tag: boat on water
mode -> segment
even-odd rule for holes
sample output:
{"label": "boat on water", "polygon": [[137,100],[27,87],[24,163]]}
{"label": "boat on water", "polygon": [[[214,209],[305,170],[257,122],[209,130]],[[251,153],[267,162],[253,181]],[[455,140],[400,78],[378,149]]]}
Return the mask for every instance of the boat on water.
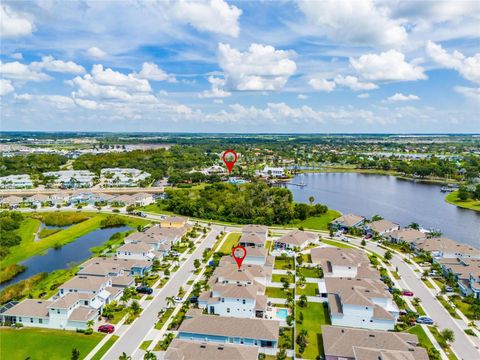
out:
{"label": "boat on water", "polygon": [[451,184],[447,184],[449,185],[443,186],[441,187],[440,191],[443,192],[452,192],[458,190],[458,185]]}

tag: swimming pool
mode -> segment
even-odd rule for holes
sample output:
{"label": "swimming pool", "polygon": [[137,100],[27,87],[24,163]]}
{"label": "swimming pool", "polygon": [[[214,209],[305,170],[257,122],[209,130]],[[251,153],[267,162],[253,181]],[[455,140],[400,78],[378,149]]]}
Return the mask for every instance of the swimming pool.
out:
{"label": "swimming pool", "polygon": [[286,319],[288,315],[289,314],[288,309],[282,308],[277,308],[276,313],[275,312],[277,319],[284,321],[286,321]]}

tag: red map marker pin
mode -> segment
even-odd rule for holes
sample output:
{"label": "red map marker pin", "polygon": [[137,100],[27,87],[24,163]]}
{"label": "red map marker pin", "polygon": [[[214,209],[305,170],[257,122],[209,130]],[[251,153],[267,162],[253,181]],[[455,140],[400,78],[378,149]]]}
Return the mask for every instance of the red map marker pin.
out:
{"label": "red map marker pin", "polygon": [[242,263],[247,253],[245,247],[241,246],[237,246],[232,249],[232,255],[236,262],[239,269],[240,269]]}
{"label": "red map marker pin", "polygon": [[[233,167],[236,162],[238,158],[237,153],[233,150],[226,150],[223,154],[222,159],[227,167],[229,173],[232,171]],[[233,156],[234,157],[232,161],[227,160],[227,158],[226,158],[228,154],[232,154]]]}

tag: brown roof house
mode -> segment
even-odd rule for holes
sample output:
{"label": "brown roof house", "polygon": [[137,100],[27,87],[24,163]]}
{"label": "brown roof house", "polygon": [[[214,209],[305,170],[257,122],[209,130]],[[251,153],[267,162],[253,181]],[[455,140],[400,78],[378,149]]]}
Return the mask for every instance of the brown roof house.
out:
{"label": "brown roof house", "polygon": [[252,346],[221,344],[213,344],[205,342],[197,342],[174,339],[168,348],[164,356],[164,360],[245,360],[258,360],[259,348]]}
{"label": "brown roof house", "polygon": [[294,230],[290,232],[275,240],[274,241],[274,249],[279,250],[277,251],[292,250],[298,247],[301,251],[310,244],[316,243],[319,239],[319,235],[309,232],[297,230]]}
{"label": "brown roof house", "polygon": [[391,242],[398,243],[405,242],[413,245],[417,243],[421,242],[426,239],[426,234],[418,230],[410,228],[407,228],[399,230],[395,230],[387,234],[387,236]]}
{"label": "brown roof house", "polygon": [[366,233],[372,235],[376,235],[383,236],[393,231],[398,230],[400,229],[400,225],[384,219],[379,220],[375,221],[365,224],[364,228]]}
{"label": "brown roof house", "polygon": [[360,227],[364,224],[365,220],[365,218],[361,216],[353,214],[345,214],[336,219],[329,223],[334,228],[347,230],[353,227]]}

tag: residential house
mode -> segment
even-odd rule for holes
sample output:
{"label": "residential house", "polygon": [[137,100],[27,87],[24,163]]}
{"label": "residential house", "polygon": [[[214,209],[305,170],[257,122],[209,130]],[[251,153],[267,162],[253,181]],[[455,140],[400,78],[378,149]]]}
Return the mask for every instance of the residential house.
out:
{"label": "residential house", "polygon": [[[102,303],[108,303],[110,295],[105,289],[112,286],[112,282],[110,278],[99,277],[91,276],[77,275],[60,286],[58,292],[58,296],[62,297],[69,293],[75,293],[93,295],[97,296]],[[100,306],[104,304],[100,304]]]}
{"label": "residential house", "polygon": [[465,258],[480,259],[480,250],[471,246],[467,244],[462,244],[448,238],[438,237],[433,238],[427,238],[422,241],[415,244],[414,245],[415,250],[418,251],[429,252],[433,257],[438,258]]}
{"label": "residential house", "polygon": [[23,204],[23,200],[21,197],[15,196],[9,196],[4,198],[3,198],[1,202],[2,205],[7,206],[11,208],[15,208],[19,207],[22,202]]}
{"label": "residential house", "polygon": [[239,241],[239,245],[246,247],[253,247],[262,248],[265,246],[266,238],[265,238],[258,234],[254,233],[243,233],[240,238]]}
{"label": "residential house", "polygon": [[[209,176],[210,175],[224,175],[228,172],[227,171],[224,167],[216,164],[212,166],[199,171],[205,175]],[[196,171],[191,171],[194,172]]]}
{"label": "residential house", "polygon": [[22,175],[12,175],[1,177],[0,178],[0,189],[12,189],[29,188],[33,187],[33,183],[31,180],[30,176],[25,174],[20,174]]}
{"label": "residential house", "polygon": [[132,196],[134,203],[135,206],[145,206],[154,203],[155,201],[152,194],[146,193],[137,193],[133,195]]}
{"label": "residential house", "polygon": [[168,348],[163,358],[166,360],[214,360],[258,360],[259,348],[254,346],[248,346],[224,344],[213,344],[205,342],[186,341],[178,339],[174,339]]}
{"label": "residential house", "polygon": [[252,318],[240,318],[203,315],[184,320],[178,330],[177,338],[181,340],[225,344],[230,344],[250,346],[256,346],[264,349],[260,349],[261,353],[265,349],[274,349],[278,348],[279,329],[280,321]]}
{"label": "residential house", "polygon": [[374,236],[374,235],[383,236],[393,231],[398,230],[400,229],[400,225],[390,221],[388,220],[383,219],[375,221],[365,224],[364,227],[365,234],[369,235]]}
{"label": "residential house", "polygon": [[115,195],[103,193],[101,192],[95,192],[97,193],[93,193],[90,199],[90,202],[93,204],[102,203],[106,204],[110,202],[111,200],[115,198]]}
{"label": "residential house", "polygon": [[286,234],[278,239],[274,240],[274,249],[282,251],[287,250],[293,250],[297,248],[301,250],[305,249],[309,245],[315,243],[319,240],[319,235],[309,232],[302,231],[298,230],[294,230]]}
{"label": "residential house", "polygon": [[160,226],[164,228],[182,228],[188,226],[188,218],[179,216],[170,216],[160,221]]}
{"label": "residential house", "polygon": [[267,258],[268,261],[263,265],[251,264],[242,264],[240,270],[231,256],[226,256],[221,258],[219,265],[212,276],[209,281],[209,285],[212,286],[216,283],[229,284],[238,284],[247,285],[256,284],[264,286],[270,281],[273,268],[273,260]]}
{"label": "residential house", "polygon": [[101,170],[101,175],[104,185],[110,187],[129,187],[138,186],[140,182],[146,180],[150,175],[150,174],[141,170],[136,169],[132,168],[105,168]]}
{"label": "residential house", "polygon": [[246,225],[242,227],[242,234],[255,234],[266,240],[268,235],[268,227],[263,225],[253,225],[249,224],[251,225]]}
{"label": "residential house", "polygon": [[[86,261],[86,262],[80,265],[80,271],[85,268],[91,265],[98,265],[103,264],[123,270],[123,275],[128,274],[134,276],[138,276],[143,277],[144,275],[152,270],[153,263],[151,259],[126,259],[114,257],[96,257]],[[122,276],[120,271],[117,276]]]}
{"label": "residential house", "polygon": [[70,203],[70,194],[66,191],[59,191],[54,194],[50,195],[50,200],[53,204],[54,205],[62,205],[66,203]]}
{"label": "residential house", "polygon": [[442,258],[433,260],[440,265],[444,274],[444,275],[453,274],[463,295],[467,296],[471,294],[477,299],[480,299],[480,259],[450,258]]}
{"label": "residential house", "polygon": [[404,332],[389,332],[364,329],[323,325],[321,326],[323,346],[326,360],[413,360],[428,360],[429,356],[425,348],[419,346],[418,336]]}
{"label": "residential house", "polygon": [[137,242],[131,242],[123,245],[116,249],[116,257],[122,259],[134,259],[136,260],[151,259],[155,258],[155,254],[153,252],[153,247],[149,244],[139,241],[141,242],[135,241]]}
{"label": "residential house", "polygon": [[256,285],[238,284],[226,284],[216,283],[211,289],[200,294],[198,301],[199,307],[204,308],[212,315],[229,316],[245,318],[263,318],[266,311],[267,303],[267,297],[263,294],[264,288]]}
{"label": "residential house", "polygon": [[32,196],[28,198],[27,198],[25,202],[29,203],[37,207],[41,207],[42,205],[43,204],[50,201],[50,197],[46,195],[42,194],[36,194]]}
{"label": "residential house", "polygon": [[323,271],[324,277],[339,277],[362,278],[380,279],[379,271],[371,267],[370,262],[364,251],[359,249],[351,248],[340,248],[327,246],[314,248],[310,251],[312,263],[320,265]]}
{"label": "residential house", "polygon": [[387,234],[387,237],[391,242],[398,243],[406,242],[412,245],[416,243],[421,242],[426,239],[426,234],[418,230],[410,228],[404,228],[406,229],[395,230]]}
{"label": "residential house", "polygon": [[120,195],[116,196],[108,201],[109,205],[116,207],[121,207],[133,205],[135,204],[135,200],[131,195],[123,194],[125,195]]}
{"label": "residential house", "polygon": [[53,177],[54,179],[53,183],[57,186],[64,188],[72,189],[79,188],[89,188],[93,186],[93,180],[95,176],[93,173],[87,170],[62,170],[60,171],[47,172],[43,173],[43,177]]}
{"label": "residential house", "polygon": [[340,230],[347,230],[351,228],[357,228],[361,227],[364,223],[365,222],[365,218],[364,217],[353,214],[345,214],[336,219],[329,223],[332,227],[332,228]]}
{"label": "residential house", "polygon": [[399,310],[393,300],[392,296],[386,289],[384,283],[379,280],[371,279],[345,278],[325,278],[325,284],[332,325],[364,328],[380,330],[393,330],[397,319],[399,315]]}
{"label": "residential house", "polygon": [[257,171],[257,176],[268,177],[283,177],[285,176],[285,172],[284,168],[280,167],[275,167],[265,166],[263,170]]}

